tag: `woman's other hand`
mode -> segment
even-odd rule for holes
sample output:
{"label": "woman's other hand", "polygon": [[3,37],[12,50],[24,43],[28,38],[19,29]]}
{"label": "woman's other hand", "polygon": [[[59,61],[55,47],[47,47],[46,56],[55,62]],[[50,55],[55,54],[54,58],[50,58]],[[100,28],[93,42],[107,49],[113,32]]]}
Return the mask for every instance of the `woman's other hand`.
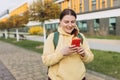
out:
{"label": "woman's other hand", "polygon": [[81,55],[83,58],[85,55],[85,50],[81,47],[77,47],[77,53]]}

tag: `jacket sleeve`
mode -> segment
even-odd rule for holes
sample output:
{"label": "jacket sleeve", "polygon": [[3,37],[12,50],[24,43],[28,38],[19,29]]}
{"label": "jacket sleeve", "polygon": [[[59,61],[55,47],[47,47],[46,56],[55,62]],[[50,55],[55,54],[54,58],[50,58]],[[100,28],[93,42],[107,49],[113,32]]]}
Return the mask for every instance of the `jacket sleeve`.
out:
{"label": "jacket sleeve", "polygon": [[53,33],[49,35],[44,44],[43,54],[42,55],[42,59],[43,63],[47,66],[50,66],[58,63],[63,57],[64,56],[60,53],[59,52],[55,53],[53,41],[54,33]]}
{"label": "jacket sleeve", "polygon": [[85,62],[87,63],[92,61],[94,58],[94,56],[91,50],[90,49],[85,37],[83,36],[85,35],[81,34],[83,38],[83,42],[82,47],[84,48],[85,52],[85,56],[83,58],[81,55],[81,59]]}

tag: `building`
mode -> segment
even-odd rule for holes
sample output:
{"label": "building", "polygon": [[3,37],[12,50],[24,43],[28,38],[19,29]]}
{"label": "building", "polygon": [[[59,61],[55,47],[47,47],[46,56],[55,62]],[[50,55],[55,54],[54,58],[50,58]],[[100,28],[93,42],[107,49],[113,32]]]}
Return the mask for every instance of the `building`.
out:
{"label": "building", "polygon": [[[120,13],[119,15],[120,11],[120,0],[54,0],[54,2],[60,5],[61,9],[62,10],[66,8],[70,8],[74,10],[77,14],[77,24],[81,32],[88,34],[95,35],[120,35]],[[56,21],[56,19],[54,23],[54,21],[52,22],[46,22],[46,28],[49,29],[52,27],[54,30],[58,25]]]}
{"label": "building", "polygon": [[28,10],[28,3],[26,2],[23,3],[17,6],[12,9],[8,10],[10,9],[5,10],[4,12],[0,14],[0,21],[5,21],[10,17],[16,15],[21,15]]}
{"label": "building", "polygon": [[29,3],[25,2],[21,4],[10,11],[9,14],[10,16],[19,15],[23,14],[24,12],[28,11],[28,4]]}
{"label": "building", "polygon": [[[86,33],[84,34],[99,35],[120,35],[120,0],[41,0],[46,2],[48,1],[52,1],[60,5],[61,9],[61,11],[66,8],[70,8],[74,10],[77,14],[77,24],[81,32]],[[28,6],[30,5],[29,2],[27,2],[23,4],[18,6],[18,7],[11,11],[6,10],[6,11],[3,13],[7,15],[0,18],[0,21],[4,21],[10,16],[20,13],[22,13],[27,10],[28,10]],[[55,29],[59,26],[58,25],[59,20],[57,19],[50,21],[46,21],[45,23],[46,29],[49,31],[53,30],[51,31],[57,30]],[[36,0],[31,0],[31,2],[35,1]],[[9,12],[9,16],[8,15]]]}

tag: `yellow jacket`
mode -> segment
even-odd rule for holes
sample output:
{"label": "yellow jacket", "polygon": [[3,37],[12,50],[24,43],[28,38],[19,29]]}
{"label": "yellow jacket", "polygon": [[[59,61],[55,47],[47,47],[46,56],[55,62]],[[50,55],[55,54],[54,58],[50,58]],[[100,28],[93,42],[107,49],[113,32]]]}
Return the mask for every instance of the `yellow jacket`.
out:
{"label": "yellow jacket", "polygon": [[79,33],[82,35],[83,39],[83,44],[80,45],[85,49],[85,51],[86,53],[84,57],[83,57],[76,53],[72,54],[68,56],[63,56],[60,52],[61,49],[66,46],[71,45],[71,40],[72,42],[73,35],[68,34],[63,31],[62,28],[59,27],[58,29],[59,35],[59,39],[58,44],[55,50],[54,51],[54,46],[53,41],[54,33],[51,33],[48,37],[44,44],[44,48],[42,58],[43,63],[48,66],[49,66],[48,76],[52,79],[50,80],[82,80],[83,77],[85,77],[85,72],[86,72],[84,64],[84,62],[88,62],[92,61],[94,56],[90,50],[85,38],[83,34]]}

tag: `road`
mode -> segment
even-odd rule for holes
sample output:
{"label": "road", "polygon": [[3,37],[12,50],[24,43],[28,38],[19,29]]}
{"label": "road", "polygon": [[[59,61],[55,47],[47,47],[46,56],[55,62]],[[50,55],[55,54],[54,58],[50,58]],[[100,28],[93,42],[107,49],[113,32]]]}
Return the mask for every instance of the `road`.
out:
{"label": "road", "polygon": [[[120,52],[120,48],[119,50],[120,46],[120,40],[115,40],[101,39],[87,39],[89,45],[91,49],[103,50],[107,51],[111,51]],[[39,41],[43,42],[43,37],[37,36],[27,36],[27,39],[30,40]]]}

